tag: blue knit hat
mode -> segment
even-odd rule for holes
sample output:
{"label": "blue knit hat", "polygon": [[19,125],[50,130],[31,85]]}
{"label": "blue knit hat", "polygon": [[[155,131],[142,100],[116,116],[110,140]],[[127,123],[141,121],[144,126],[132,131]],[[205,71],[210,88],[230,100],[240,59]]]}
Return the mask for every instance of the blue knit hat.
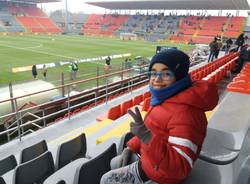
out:
{"label": "blue knit hat", "polygon": [[160,63],[165,65],[175,74],[176,80],[179,80],[183,78],[187,75],[188,75],[189,67],[190,63],[189,56],[183,52],[179,50],[175,49],[168,49],[168,50],[158,53],[152,57],[151,62],[149,67],[149,71],[151,71],[152,67],[155,63]]}

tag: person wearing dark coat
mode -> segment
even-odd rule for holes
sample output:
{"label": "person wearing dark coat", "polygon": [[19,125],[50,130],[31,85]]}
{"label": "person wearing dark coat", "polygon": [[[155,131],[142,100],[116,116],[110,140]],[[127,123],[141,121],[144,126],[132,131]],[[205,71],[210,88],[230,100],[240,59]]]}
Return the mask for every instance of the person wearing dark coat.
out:
{"label": "person wearing dark coat", "polygon": [[244,62],[248,61],[249,60],[249,56],[248,45],[243,45],[241,48],[239,57],[238,58],[236,61],[237,65],[235,69],[234,71],[233,69],[233,73],[240,73],[241,69],[243,68]]}
{"label": "person wearing dark coat", "polygon": [[236,40],[235,43],[238,47],[237,48],[237,52],[239,50],[242,45],[243,47],[244,41],[244,35],[245,34],[241,33]]}
{"label": "person wearing dark coat", "polygon": [[226,40],[225,53],[226,54],[228,54],[232,44],[233,44],[233,42],[231,38],[230,38]]}
{"label": "person wearing dark coat", "polygon": [[32,68],[32,74],[34,79],[36,79],[37,75],[38,75],[36,65],[33,65]]}
{"label": "person wearing dark coat", "polygon": [[218,44],[217,39],[218,41],[217,37],[214,37],[214,39],[209,45],[210,49],[210,53],[208,58],[208,62],[213,61],[216,55],[216,51],[217,51]]}

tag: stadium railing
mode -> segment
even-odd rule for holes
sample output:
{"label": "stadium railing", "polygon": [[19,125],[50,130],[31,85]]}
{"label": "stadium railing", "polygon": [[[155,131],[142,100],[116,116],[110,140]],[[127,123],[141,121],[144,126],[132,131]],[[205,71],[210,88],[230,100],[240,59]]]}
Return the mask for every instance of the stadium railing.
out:
{"label": "stadium railing", "polygon": [[[53,119],[59,120],[58,117],[66,116],[70,119],[76,109],[84,110],[97,105],[103,102],[108,102],[111,98],[119,93],[131,92],[139,86],[147,84],[148,78],[146,73],[136,74],[135,76],[116,82],[108,84],[108,78],[117,75],[121,75],[126,72],[133,71],[133,69],[125,70],[104,75],[63,85],[59,86],[55,88],[48,89],[34,93],[16,97],[10,98],[6,100],[0,101],[0,104],[6,104],[13,105],[15,111],[11,113],[1,116],[0,119],[1,124],[13,124],[10,126],[6,126],[4,131],[0,131],[0,136],[7,135],[16,132],[21,141],[21,137],[29,132],[33,132],[29,125],[33,125],[32,128],[40,129],[47,126],[47,122]],[[63,91],[67,88],[67,96],[55,101],[52,101],[19,110],[18,108],[20,100],[27,98],[31,96],[36,95],[50,91],[60,89]],[[85,91],[73,96],[70,96],[70,90],[72,85],[83,84],[96,79],[102,80],[106,80],[106,85],[98,87]],[[28,119],[29,115],[33,117],[32,119]],[[37,116],[35,112],[40,112]],[[10,140],[10,136],[8,136],[8,141]],[[54,111],[50,110],[52,109],[57,109]],[[7,118],[10,121],[6,121]]]}

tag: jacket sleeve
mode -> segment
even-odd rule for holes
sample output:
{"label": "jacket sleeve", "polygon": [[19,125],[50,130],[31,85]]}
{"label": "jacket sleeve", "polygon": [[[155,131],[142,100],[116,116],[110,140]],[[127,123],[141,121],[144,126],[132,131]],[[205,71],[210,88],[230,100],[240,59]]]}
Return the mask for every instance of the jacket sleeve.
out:
{"label": "jacket sleeve", "polygon": [[165,178],[181,180],[185,179],[189,174],[193,166],[194,162],[197,158],[199,154],[201,146],[205,137],[206,133],[206,129],[207,123],[205,113],[199,110],[195,112],[191,112],[189,109],[184,112],[174,114],[172,118],[169,123],[168,134],[164,136],[160,135],[154,135],[148,145],[142,145],[146,147],[148,158],[150,158],[152,164],[154,168],[151,176],[153,176],[155,181],[159,179],[163,176]]}
{"label": "jacket sleeve", "polygon": [[135,136],[127,142],[127,146],[135,153],[139,153],[141,143],[140,139],[136,136]]}

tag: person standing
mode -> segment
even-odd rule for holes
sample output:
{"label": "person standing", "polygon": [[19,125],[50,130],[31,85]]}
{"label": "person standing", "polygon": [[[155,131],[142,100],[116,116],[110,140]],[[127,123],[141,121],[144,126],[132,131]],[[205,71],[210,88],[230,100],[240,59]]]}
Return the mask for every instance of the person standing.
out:
{"label": "person standing", "polygon": [[109,56],[107,57],[106,57],[105,61],[107,66],[110,67],[111,63],[111,57]]}
{"label": "person standing", "polygon": [[213,61],[216,53],[215,53],[217,49],[218,45],[217,41],[217,37],[214,37],[214,39],[209,45],[210,49],[210,53],[208,58],[208,62]]}
{"label": "person standing", "polygon": [[37,71],[36,65],[33,65],[32,68],[32,75],[34,79],[36,79],[38,74]]}
{"label": "person standing", "polygon": [[71,62],[68,67],[70,76],[70,80],[74,80],[74,74],[73,67],[73,63]]}
{"label": "person standing", "polygon": [[45,63],[43,66],[43,76],[46,81],[47,79],[47,73],[48,69]]}
{"label": "person standing", "polygon": [[241,33],[237,38],[235,42],[235,43],[237,46],[237,52],[240,48],[244,43],[244,33]]}
{"label": "person standing", "polygon": [[72,63],[73,77],[74,81],[76,78],[78,70],[78,66],[76,61]]}
{"label": "person standing", "polygon": [[[218,104],[218,93],[216,85],[202,80],[196,81],[192,81],[188,73],[190,62],[189,57],[182,51],[175,49],[168,49],[167,51],[156,54],[151,60],[149,68],[149,89],[152,95],[149,109],[144,119],[142,117],[138,108],[133,113],[130,109],[128,113],[132,116],[133,120],[130,125],[130,130],[135,136],[127,142],[127,146],[119,156],[115,157],[117,168],[106,173],[102,176],[100,184],[132,184],[147,183],[170,184],[179,184],[184,181],[191,171],[195,162],[200,154],[201,149],[207,130],[207,121],[205,111],[211,110]],[[140,159],[128,165],[132,153],[139,153]]]}
{"label": "person standing", "polygon": [[232,44],[233,44],[233,42],[231,38],[230,38],[226,40],[225,53],[225,55],[228,54]]}
{"label": "person standing", "polygon": [[215,54],[214,52],[215,59],[217,59],[219,55],[220,51],[221,47],[222,49],[223,44],[220,38],[217,38],[217,46],[215,48]]}
{"label": "person standing", "polygon": [[237,67],[236,65],[235,70],[231,71],[234,73],[240,73],[241,69],[243,68],[244,62],[248,61],[249,60],[249,56],[248,45],[243,45],[240,50],[240,54],[237,60],[236,59]]}

